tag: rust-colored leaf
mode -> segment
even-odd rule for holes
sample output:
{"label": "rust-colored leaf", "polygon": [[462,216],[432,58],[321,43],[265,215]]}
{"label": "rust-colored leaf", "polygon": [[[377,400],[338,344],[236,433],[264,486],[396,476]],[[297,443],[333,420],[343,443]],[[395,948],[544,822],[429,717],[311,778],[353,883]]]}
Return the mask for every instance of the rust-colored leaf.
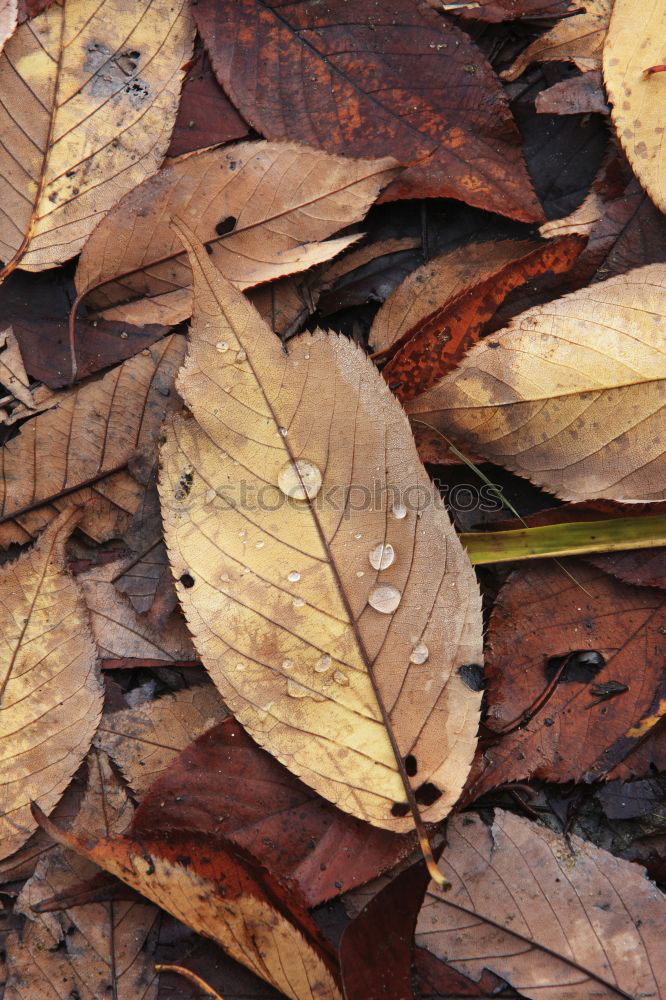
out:
{"label": "rust-colored leaf", "polygon": [[[491,616],[487,647],[486,686],[489,710],[486,726],[501,738],[478,759],[474,779],[467,793],[477,795],[496,785],[532,776],[561,782],[607,772],[628,754],[639,736],[644,739],[666,709],[663,692],[659,692],[666,649],[666,598],[660,590],[628,586],[601,572],[577,561],[567,576],[557,565],[545,564],[516,571],[501,590]],[[559,668],[563,671],[553,692],[531,721],[501,737],[502,729],[513,729],[546,690]],[[598,697],[611,682],[618,693],[611,698]],[[619,757],[607,754],[618,740]]]}
{"label": "rust-colored leaf", "polygon": [[572,267],[584,244],[581,238],[567,237],[553,246],[535,241],[501,241],[464,246],[429,262],[410,274],[388,298],[375,317],[369,336],[371,346],[380,357],[388,356],[389,360],[383,370],[384,377],[401,399],[411,399],[423,393],[457,365],[467,351],[478,339],[484,326],[504,299],[513,289],[542,274],[566,272]]}
{"label": "rust-colored leaf", "polygon": [[387,191],[385,198],[450,197],[527,222],[543,217],[522,157],[519,135],[504,95],[486,59],[463,32],[415,0],[360,0],[352,6],[343,0],[314,5],[303,0],[286,5],[276,0],[200,0],[193,11],[219,80],[247,121],[270,139],[294,139],[334,152],[364,156],[392,155],[409,167]]}
{"label": "rust-colored leaf", "polygon": [[30,813],[30,801],[35,800],[48,812],[54,807],[88,750],[102,711],[103,691],[87,614],[78,586],[64,568],[64,544],[78,522],[81,513],[71,506],[52,523],[34,548],[0,570],[0,749],[3,757],[0,777],[0,857],[5,858],[21,846],[36,827]]}
{"label": "rust-colored leaf", "polygon": [[[250,739],[234,719],[227,719],[202,735],[188,747],[153,782],[136,815],[133,831],[137,835],[159,831],[167,840],[182,829],[197,831],[213,841],[225,838],[249,851],[284,884],[295,886],[310,907],[363,884],[391,868],[416,849],[416,840],[371,827],[345,814],[315,794]],[[119,714],[113,727],[123,729]],[[122,742],[115,745],[122,754]]]}

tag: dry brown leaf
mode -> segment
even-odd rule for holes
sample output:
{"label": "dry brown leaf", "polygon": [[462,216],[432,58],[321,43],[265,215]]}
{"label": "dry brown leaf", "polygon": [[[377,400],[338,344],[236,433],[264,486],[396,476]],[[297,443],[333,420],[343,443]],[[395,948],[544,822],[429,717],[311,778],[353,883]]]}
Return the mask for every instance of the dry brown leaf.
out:
{"label": "dry brown leaf", "polygon": [[666,62],[664,43],[666,36],[666,6],[662,0],[647,0],[638,10],[634,0],[614,0],[613,11],[603,52],[603,72],[608,97],[612,106],[611,117],[618,138],[636,176],[654,203],[662,212],[666,212],[666,150],[664,142],[664,132],[666,117],[666,73],[647,71]]}
{"label": "dry brown leaf", "polygon": [[[585,4],[579,7],[579,13],[557,22],[555,26],[531,43],[514,62],[511,67],[500,74],[503,79],[510,81],[515,80],[531,65],[536,62],[560,61],[571,62],[584,72],[601,69],[602,52],[614,0],[585,0]],[[631,6],[631,0],[627,0],[627,6]]]}
{"label": "dry brown leaf", "polygon": [[[136,454],[154,446],[165,412],[178,404],[173,388],[174,374],[183,357],[185,342],[181,336],[170,336],[123,363],[99,379],[57,393],[58,404],[24,423],[18,434],[1,448],[2,474],[0,485],[0,542],[25,541],[44,527],[64,504],[83,501],[92,491],[81,489],[94,486],[94,493],[126,512],[134,512],[139,502],[143,488],[126,472],[121,471]],[[84,527],[94,537],[104,536],[104,524],[109,518],[109,508],[103,505],[85,516]]]}
{"label": "dry brown leaf", "polygon": [[117,764],[138,799],[142,798],[151,786],[181,751],[207,730],[224,720],[227,713],[221,698],[213,685],[202,685],[183,690],[137,707],[105,715],[102,719],[94,740],[95,745],[109,754]]}
{"label": "dry brown leaf", "polygon": [[[134,902],[92,903],[55,912],[35,913],[31,908],[55,894],[64,893],[97,874],[97,867],[73,852],[58,846],[39,861],[36,870],[19,895],[16,909],[28,919],[21,933],[13,932],[7,939],[8,979],[5,1000],[48,1000],[75,996],[82,1000],[96,1000],[113,996],[115,1000],[156,1000],[158,976],[144,946],[159,917],[155,907]],[[95,751],[88,758],[89,778],[87,792],[71,830],[78,834],[105,836],[123,832],[131,821],[133,810],[127,794],[103,753]]]}
{"label": "dry brown leaf", "polygon": [[16,27],[18,15],[18,0],[0,0],[0,53],[6,42],[12,35]]}
{"label": "dry brown leaf", "polygon": [[166,666],[169,662],[198,659],[182,617],[173,615],[161,629],[155,628],[144,615],[136,612],[129,599],[115,588],[113,581],[116,575],[122,571],[123,564],[122,560],[95,567],[77,576],[90,617],[91,629],[101,657],[106,659],[139,658],[164,660]]}
{"label": "dry brown leaf", "polygon": [[399,171],[393,159],[353,160],[290,143],[250,142],[180,157],[124,198],[98,226],[83,251],[75,277],[79,299],[87,295],[87,305],[101,310],[114,306],[113,318],[127,320],[130,315],[145,322],[145,306],[124,310],[117,307],[146,298],[157,298],[160,321],[179,322],[191,313],[191,271],[181,245],[169,224],[172,217],[183,217],[209,249],[213,260],[224,275],[241,289],[305,269],[332,257],[358,239],[354,236],[328,240],[333,233],[361,219],[384,187]]}
{"label": "dry brown leaf", "polygon": [[193,24],[186,0],[140,0],[120,6],[110,0],[64,0],[19,27],[0,57],[0,183],[4,210],[0,219],[0,257],[6,262],[0,278],[18,266],[31,271],[52,267],[77,254],[99,220],[123,194],[157,171],[168,147],[178,105],[183,69],[192,52]]}
{"label": "dry brown leaf", "polygon": [[439,866],[453,885],[447,894],[430,884],[418,921],[415,942],[476,983],[487,969],[530,1000],[552,997],[583,1000],[625,997],[663,998],[666,979],[666,954],[663,947],[665,898],[637,865],[621,860],[572,834],[566,840],[540,825],[497,809],[491,826],[472,814],[454,817],[447,826],[447,843]]}
{"label": "dry brown leaf", "polygon": [[61,831],[37,811],[43,827],[56,839],[128,884],[197,932],[217,942],[234,958],[292,1000],[342,1000],[336,980],[331,949],[325,945],[309,915],[292,900],[268,874],[243,858],[238,847],[233,854],[212,846],[206,839],[184,834],[170,842],[151,835],[135,839],[129,836],[92,840]]}
{"label": "dry brown leaf", "polygon": [[[403,798],[409,782],[426,820],[441,820],[458,797],[475,743],[480,698],[458,676],[458,667],[481,658],[480,599],[472,569],[443,508],[435,503],[403,412],[367,357],[347,339],[319,332],[294,339],[287,355],[252,307],[214,267],[200,244],[194,245],[186,234],[195,275],[195,314],[188,357],[176,383],[195,419],[177,418],[167,425],[160,493],[170,562],[196,649],[231,710],[255,740],[313,788],[347,812],[387,829],[404,832],[414,826]],[[310,485],[310,503],[293,499],[290,490],[304,496],[301,474]]]}
{"label": "dry brown leaf", "polygon": [[80,515],[76,508],[69,508],[53,522],[36,546],[0,571],[0,625],[2,665],[0,669],[0,746],[3,766],[0,775],[0,857],[5,858],[23,844],[36,827],[30,813],[30,800],[36,800],[47,813],[53,808],[88,751],[102,710],[103,692],[85,606],[76,583],[64,570],[64,546]]}
{"label": "dry brown leaf", "polygon": [[29,380],[26,372],[18,343],[10,326],[0,334],[0,383],[19,401],[29,410],[35,410],[35,403],[29,387]]}
{"label": "dry brown leaf", "polygon": [[411,418],[439,428],[478,454],[521,475],[565,500],[605,498],[628,502],[654,501],[666,498],[666,460],[663,449],[663,400],[666,366],[662,328],[666,314],[666,265],[654,264],[599,283],[523,313],[505,329],[487,338],[469,352],[457,370],[448,375],[434,388],[406,405]]}

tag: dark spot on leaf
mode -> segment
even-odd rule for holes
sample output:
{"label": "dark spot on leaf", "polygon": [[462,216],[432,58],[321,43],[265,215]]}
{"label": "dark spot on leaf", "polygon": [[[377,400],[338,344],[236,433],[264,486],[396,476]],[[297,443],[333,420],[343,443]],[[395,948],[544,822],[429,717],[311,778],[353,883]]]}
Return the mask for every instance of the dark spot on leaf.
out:
{"label": "dark spot on leaf", "polygon": [[425,782],[415,790],[415,799],[419,805],[430,806],[442,796],[442,791],[435,785],[431,782]]}
{"label": "dark spot on leaf", "polygon": [[191,491],[193,480],[193,474],[191,470],[185,470],[181,475],[177,486],[174,492],[174,500],[178,502],[183,502],[187,497]]}
{"label": "dark spot on leaf", "polygon": [[391,810],[391,814],[396,817],[402,817],[406,816],[410,812],[408,803],[393,803]]}
{"label": "dark spot on leaf", "polygon": [[602,654],[593,650],[573,651],[565,656],[553,656],[548,659],[545,668],[546,680],[551,680],[562,665],[564,661],[568,661],[559,679],[559,683],[590,683],[605,665],[605,660]]}
{"label": "dark spot on leaf", "polygon": [[218,236],[223,236],[233,231],[237,221],[236,217],[232,216],[229,216],[219,221],[216,225],[215,230]]}
{"label": "dark spot on leaf", "polygon": [[193,588],[195,581],[191,574],[186,572],[181,575],[180,579],[180,583],[187,589]]}
{"label": "dark spot on leaf", "polygon": [[415,756],[411,754],[406,756],[404,761],[405,765],[405,769],[408,776],[414,776],[417,772],[417,761]]}
{"label": "dark spot on leaf", "polygon": [[463,682],[473,691],[482,691],[484,687],[484,679],[483,668],[481,665],[472,663],[473,664],[465,664],[459,667],[457,671]]}

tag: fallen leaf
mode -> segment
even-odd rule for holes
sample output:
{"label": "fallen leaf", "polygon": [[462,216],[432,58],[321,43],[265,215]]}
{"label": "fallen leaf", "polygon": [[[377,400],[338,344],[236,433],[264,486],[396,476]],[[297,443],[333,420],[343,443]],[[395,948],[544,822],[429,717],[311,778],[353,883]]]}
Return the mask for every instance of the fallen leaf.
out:
{"label": "fallen leaf", "polygon": [[[138,506],[141,488],[129,474],[122,471],[135,454],[154,447],[165,412],[178,404],[173,393],[174,372],[182,360],[185,345],[184,338],[171,335],[98,379],[59,393],[57,405],[25,422],[18,433],[2,447],[2,478],[0,482],[0,538],[4,544],[14,540],[24,541],[50,521],[63,506],[79,499],[83,488],[92,487],[97,494],[131,513]],[[94,512],[83,520],[87,530],[95,531]]]}
{"label": "fallen leaf", "polygon": [[[83,880],[94,875],[98,868],[71,851],[58,846],[39,861],[35,873],[23,887],[17,901],[17,910],[28,918],[21,934],[14,932],[7,941],[8,981],[4,997],[8,1000],[76,995],[82,1000],[97,1000],[112,995],[120,1000],[154,1000],[157,995],[157,975],[145,945],[160,916],[154,906],[133,902],[93,903],[59,911],[35,913],[33,908],[55,894],[65,893]],[[132,808],[126,793],[104,754],[94,751],[89,758],[89,785],[80,810],[71,831],[78,834],[105,836],[123,831],[131,820]]]}
{"label": "fallen leaf", "polygon": [[[151,786],[135,817],[133,832],[138,836],[157,831],[166,838],[185,829],[202,834],[211,842],[227,839],[248,851],[285,885],[294,885],[310,908],[369,881],[393,867],[416,849],[415,839],[370,827],[320,798],[253,742],[234,719],[229,718],[202,734],[155,778],[151,765]],[[122,742],[117,747],[123,754]]]}
{"label": "fallen leaf", "polygon": [[77,581],[82,590],[90,618],[91,629],[101,657],[107,659],[135,657],[164,661],[164,664],[197,658],[184,622],[180,616],[172,616],[161,628],[157,628],[143,615],[135,611],[127,597],[116,590],[113,580],[122,570],[122,560],[96,567],[77,575]]}
{"label": "fallen leaf", "polygon": [[95,745],[109,754],[120,769],[137,799],[141,800],[179,754],[207,730],[221,722],[227,714],[221,699],[212,684],[188,688],[137,707],[103,715],[94,740]]}
{"label": "fallen leaf", "polygon": [[6,42],[12,35],[16,27],[18,15],[18,7],[17,0],[0,0],[0,53]]}
{"label": "fallen leaf", "polygon": [[623,552],[602,554],[587,557],[587,561],[624,582],[632,585],[655,587],[666,590],[666,548],[662,547],[645,549],[634,552]]}
{"label": "fallen leaf", "polygon": [[414,237],[384,239],[352,250],[323,268],[314,283],[320,291],[317,304],[320,314],[325,316],[344,308],[369,302],[383,302],[390,293],[422,259],[420,238]]}
{"label": "fallen leaf", "polygon": [[666,971],[663,946],[664,898],[636,865],[623,861],[572,834],[566,840],[542,826],[498,810],[490,827],[474,814],[457,816],[447,824],[447,844],[439,866],[454,887],[447,894],[430,884],[416,930],[416,942],[459,972],[478,982],[486,969],[530,999],[547,994],[560,997],[603,998],[648,996],[662,997]]}
{"label": "fallen leaf", "polygon": [[25,370],[19,346],[12,329],[9,327],[0,334],[0,382],[11,394],[17,400],[30,410],[35,409],[35,403],[29,385],[29,380]]}
{"label": "fallen leaf", "polygon": [[176,844],[166,844],[152,837],[134,840],[130,835],[92,840],[59,830],[36,809],[41,825],[58,841],[114,875],[199,933],[216,941],[235,959],[293,1000],[341,1000],[332,959],[307,912],[299,908],[267,874],[241,858],[239,853],[227,853],[218,848],[212,851],[203,839],[184,834]]}
{"label": "fallen leaf", "polygon": [[556,18],[571,12],[571,0],[427,0],[428,4],[436,10],[458,17],[465,20],[492,23],[532,18]]}
{"label": "fallen leaf", "polygon": [[390,357],[383,370],[384,378],[401,399],[411,399],[429,389],[458,364],[467,349],[478,340],[484,326],[498,306],[513,289],[542,274],[566,272],[572,267],[583,246],[581,238],[567,237],[554,246],[534,241],[501,241],[468,245],[436,258],[414,271],[389,297],[376,315],[369,334],[370,343],[378,357]]}
{"label": "fallen leaf", "polygon": [[659,781],[655,778],[631,782],[621,781],[612,781],[605,784],[596,794],[608,819],[627,819],[643,817],[655,812],[659,814],[663,808],[663,791]]}
{"label": "fallen leaf", "polygon": [[604,94],[601,70],[589,70],[581,75],[560,81],[538,94],[535,104],[537,113],[563,115],[597,113],[607,115],[610,111]]}
{"label": "fallen leaf", "polygon": [[613,11],[603,52],[603,74],[611,109],[611,118],[617,136],[636,176],[654,203],[662,212],[666,212],[666,184],[664,177],[663,127],[666,114],[666,78],[664,73],[648,73],[649,68],[664,62],[663,41],[666,34],[666,8],[660,0],[650,0],[640,12],[638,18],[635,4],[630,0],[614,0]]}
{"label": "fallen leaf", "polygon": [[36,827],[29,810],[32,799],[48,811],[54,807],[88,750],[102,711],[103,690],[84,604],[77,584],[64,570],[64,545],[80,517],[78,510],[69,507],[52,523],[34,548],[0,570],[0,614],[2,621],[2,661],[0,691],[0,735],[4,768],[0,780],[0,857],[5,858],[20,847]]}
{"label": "fallen leaf", "polygon": [[414,931],[426,889],[430,880],[426,866],[421,861],[401,873],[373,897],[343,933],[340,945],[340,962],[346,1000],[366,1000],[377,997],[398,997],[402,1000],[411,1000],[414,996],[412,978],[412,964]]}
{"label": "fallen leaf", "polygon": [[415,977],[416,986],[420,1000],[439,1000],[443,997],[467,998],[474,997],[484,1000],[493,1000],[505,998],[514,998],[520,1000],[521,996],[503,980],[484,969],[479,981],[473,981],[449,965],[437,958],[429,951],[422,947],[416,947],[414,951]]}
{"label": "fallen leaf", "polygon": [[191,314],[191,271],[182,247],[170,225],[171,216],[184,216],[193,227],[198,238],[205,242],[217,267],[241,289],[311,267],[334,256],[357,239],[355,235],[329,240],[330,235],[362,218],[385,184],[398,173],[393,159],[369,161],[334,157],[299,145],[249,142],[222,149],[210,150],[179,158],[121,200],[95,230],[82,253],[76,275],[77,303],[87,295],[86,304],[100,310],[115,307],[112,317],[130,316],[136,321],[136,314],[118,308],[137,300],[158,298],[172,326]]}
{"label": "fallen leaf", "polygon": [[41,13],[55,1],[53,0],[19,0],[19,23],[22,23],[26,20],[34,17]]}
{"label": "fallen leaf", "polygon": [[0,105],[3,111],[0,126],[0,175],[5,192],[3,217],[0,221],[0,256],[5,262],[0,279],[18,266],[33,271],[55,266],[78,253],[99,220],[123,194],[157,171],[168,146],[180,93],[183,66],[192,52],[193,26],[188,3],[165,0],[139,0],[120,9],[109,0],[64,0],[18,28],[0,56]]}
{"label": "fallen leaf", "polygon": [[666,463],[660,435],[666,356],[661,349],[663,317],[666,313],[665,266],[651,265],[581,290],[521,314],[508,327],[473,347],[458,368],[432,389],[406,405],[411,418],[441,428],[458,443],[522,476],[563,499],[580,500],[604,497],[628,503],[660,500],[666,496]]}
{"label": "fallen leaf", "polygon": [[[537,703],[562,664],[565,670],[546,704],[524,725],[506,734],[477,761],[476,775],[469,792],[475,795],[507,781],[533,777],[562,782],[613,766],[606,752],[629,731],[640,727],[639,720],[652,714],[663,668],[665,644],[662,629],[666,621],[666,600],[662,591],[628,586],[580,562],[571,565],[570,577],[556,565],[545,563],[514,572],[500,592],[490,618],[485,675],[488,710],[486,725],[492,734],[513,728],[531,706]],[[596,701],[592,688],[611,682],[626,686],[626,691],[606,700]]]}
{"label": "fallen leaf", "polygon": [[381,4],[363,0],[351,12],[345,0],[331,0],[325,6],[299,2],[286,5],[275,0],[200,0],[193,12],[218,79],[246,120],[271,140],[294,139],[333,152],[365,156],[392,155],[409,167],[388,190],[383,198],[450,197],[530,223],[543,217],[521,154],[520,138],[503,92],[488,62],[464,32],[414,0],[386,0]]}
{"label": "fallen leaf", "polygon": [[249,127],[240,116],[216,80],[200,41],[197,36],[192,64],[188,70],[184,80],[178,111],[167,156],[174,157],[202,148],[241,139],[248,135]]}
{"label": "fallen leaf", "polygon": [[412,771],[414,796],[426,821],[442,819],[457,799],[475,744],[479,695],[465,686],[455,669],[482,656],[479,589],[444,509],[437,505],[402,412],[366,355],[344,338],[319,332],[294,339],[287,355],[246,299],[216,270],[200,245],[180,226],[195,275],[195,308],[188,357],[176,383],[193,417],[167,423],[160,492],[170,562],[194,645],[230,710],[252,737],[309,785],[344,811],[395,832],[413,829],[406,768]]}
{"label": "fallen leaf", "polygon": [[564,61],[573,63],[583,72],[600,69],[603,49],[612,9],[612,0],[587,0],[575,15],[559,21],[556,25],[529,45],[513,63],[511,67],[500,74],[501,78],[508,81],[513,81],[535,62]]}

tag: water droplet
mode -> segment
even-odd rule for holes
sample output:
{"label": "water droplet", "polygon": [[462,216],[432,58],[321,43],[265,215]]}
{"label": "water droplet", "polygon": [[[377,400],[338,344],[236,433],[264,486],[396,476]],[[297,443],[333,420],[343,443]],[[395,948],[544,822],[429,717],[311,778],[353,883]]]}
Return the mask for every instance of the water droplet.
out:
{"label": "water droplet", "polygon": [[222,573],[220,577],[221,582],[229,582],[230,580],[229,574],[225,573]]}
{"label": "water droplet", "polygon": [[349,686],[349,680],[346,674],[340,670],[336,670],[333,675],[334,680],[341,686]]}
{"label": "water droplet", "polygon": [[245,530],[240,530],[238,533],[238,537],[241,539],[243,539],[246,537],[247,533]]}
{"label": "water droplet", "polygon": [[294,608],[299,608],[304,607],[305,603],[304,599],[298,597],[294,599],[292,603]]}
{"label": "water droplet", "polygon": [[289,678],[287,681],[287,692],[291,697],[298,698],[305,698],[309,696],[310,692],[308,689],[293,679]]}
{"label": "water droplet", "polygon": [[287,670],[287,671],[292,670],[295,665],[293,659],[285,658],[282,662],[282,669]]}
{"label": "water droplet", "polygon": [[236,670],[239,671],[243,671],[246,669],[246,665],[242,662],[238,662],[236,665]]}
{"label": "water droplet", "polygon": [[313,499],[318,493],[322,484],[322,477],[320,469],[314,464],[302,458],[293,463],[289,461],[280,471],[278,478],[278,485],[281,491],[287,496],[297,500]]}
{"label": "water droplet", "polygon": [[283,438],[287,437],[288,433],[288,429],[285,427],[280,427],[279,429],[279,433]]}
{"label": "water droplet", "polygon": [[236,361],[240,363],[247,361],[247,354],[245,350],[241,349],[236,352]]}
{"label": "water droplet", "polygon": [[363,535],[361,532],[358,532],[354,533],[354,537],[357,541],[358,540],[362,539]]}
{"label": "water droplet", "polygon": [[407,510],[405,506],[400,503],[395,503],[392,508],[392,512],[394,517],[399,520],[405,518],[407,514]]}
{"label": "water droplet", "polygon": [[389,614],[396,610],[400,602],[402,594],[395,586],[385,584],[376,587],[369,596],[368,603],[376,610],[382,613]]}
{"label": "water droplet", "polygon": [[425,663],[429,656],[429,650],[426,644],[421,641],[414,646],[409,657],[410,662],[419,665]]}
{"label": "water droplet", "polygon": [[356,572],[356,576],[359,578],[363,577],[365,575],[364,572],[365,571],[360,570]]}
{"label": "water droplet", "polygon": [[301,578],[300,572],[293,570],[288,573],[287,578],[290,582],[294,583],[298,582]]}
{"label": "water droplet", "polygon": [[220,352],[226,352],[229,348],[229,344],[225,341],[219,341],[216,345],[216,349]]}
{"label": "water droplet", "polygon": [[210,488],[206,493],[206,502],[209,503],[215,499],[217,495],[216,490]]}
{"label": "water droplet", "polygon": [[255,544],[255,548],[257,549],[261,549],[265,546],[265,542],[261,540]]}
{"label": "water droplet", "polygon": [[332,663],[332,659],[330,655],[324,654],[319,659],[314,666],[315,671],[319,673],[324,673],[331,667]]}
{"label": "water droplet", "polygon": [[389,543],[381,542],[369,553],[369,561],[372,567],[376,570],[384,570],[391,566],[395,558],[395,552],[393,546]]}
{"label": "water droplet", "polygon": [[304,356],[305,360],[309,360],[310,359],[310,355],[309,354],[305,354]]}

